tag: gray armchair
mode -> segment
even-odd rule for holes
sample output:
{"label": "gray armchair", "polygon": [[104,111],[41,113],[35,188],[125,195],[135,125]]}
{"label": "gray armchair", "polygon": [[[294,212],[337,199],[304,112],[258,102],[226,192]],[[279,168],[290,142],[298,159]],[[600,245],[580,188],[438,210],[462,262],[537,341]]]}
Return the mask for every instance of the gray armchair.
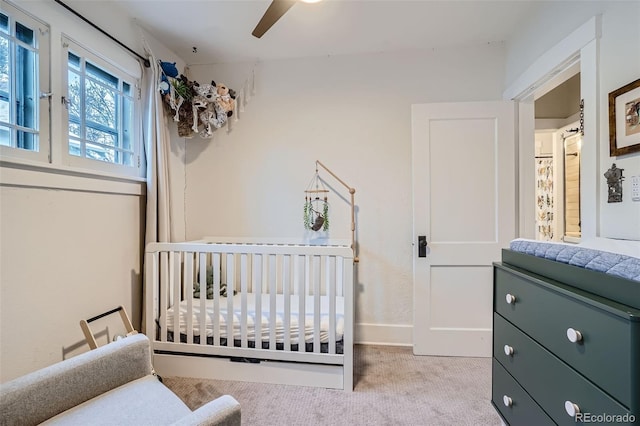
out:
{"label": "gray armchair", "polygon": [[234,426],[241,424],[240,405],[232,396],[224,395],[192,412],[175,394],[160,382],[152,372],[149,338],[142,334],[137,334],[106,345],[0,385],[0,425],[33,425],[41,423],[67,425],[172,425],[211,425]]}

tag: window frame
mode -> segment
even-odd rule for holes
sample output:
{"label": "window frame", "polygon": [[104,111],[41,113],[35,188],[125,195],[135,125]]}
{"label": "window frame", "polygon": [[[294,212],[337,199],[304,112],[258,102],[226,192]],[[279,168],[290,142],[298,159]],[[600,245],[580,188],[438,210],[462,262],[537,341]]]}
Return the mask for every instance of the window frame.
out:
{"label": "window frame", "polygon": [[[30,50],[35,50],[37,56],[35,78],[37,77],[35,84],[35,93],[38,97],[35,117],[37,126],[38,150],[30,150],[12,146],[0,145],[0,155],[3,160],[25,160],[40,163],[49,163],[51,159],[51,57],[51,33],[50,26],[34,16],[8,3],[3,1],[2,13],[9,17],[9,46],[17,44]],[[35,47],[29,46],[17,39],[15,32],[15,26],[16,22],[34,31]],[[10,96],[16,93],[15,78],[10,79],[11,84],[10,91]],[[10,61],[14,62],[14,53],[9,51]],[[9,119],[10,126],[18,126]]]}
{"label": "window frame", "polygon": [[[63,103],[68,102],[69,52],[81,58],[81,62],[87,60],[102,70],[118,78],[119,84],[123,81],[130,85],[132,92],[131,100],[133,109],[131,118],[132,122],[131,142],[132,160],[133,164],[131,166],[84,157],[70,154],[69,117],[69,110],[65,104],[61,109],[61,157],[64,164],[68,166],[98,171],[104,173],[111,173],[124,177],[141,177],[144,171],[142,154],[142,124],[141,79],[134,77],[105,58],[63,33],[61,39],[62,46],[61,53],[61,84],[63,95]],[[118,91],[120,97],[122,93]]]}

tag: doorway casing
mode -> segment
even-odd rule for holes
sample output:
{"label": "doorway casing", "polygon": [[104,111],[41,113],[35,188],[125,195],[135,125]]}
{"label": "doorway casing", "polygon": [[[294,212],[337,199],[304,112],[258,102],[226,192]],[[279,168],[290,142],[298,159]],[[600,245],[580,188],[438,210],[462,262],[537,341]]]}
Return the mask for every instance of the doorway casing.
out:
{"label": "doorway casing", "polygon": [[598,107],[598,72],[599,42],[601,35],[601,15],[593,17],[574,31],[536,60],[503,94],[503,99],[516,101],[517,109],[517,131],[518,143],[517,147],[518,203],[518,236],[525,238],[535,238],[535,209],[534,202],[535,174],[533,158],[535,154],[534,133],[535,129],[534,100],[546,93],[578,72],[581,73],[580,91],[584,104],[584,133],[581,157],[581,180],[580,184],[581,200],[581,225],[582,237],[586,239],[599,236],[599,186],[598,175],[599,153],[598,136],[599,132]]}

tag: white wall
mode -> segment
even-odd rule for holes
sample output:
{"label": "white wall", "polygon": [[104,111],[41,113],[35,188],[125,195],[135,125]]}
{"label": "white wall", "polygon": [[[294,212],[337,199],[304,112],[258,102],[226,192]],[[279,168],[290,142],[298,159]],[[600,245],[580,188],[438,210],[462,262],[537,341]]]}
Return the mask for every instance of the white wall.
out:
{"label": "white wall", "polygon": [[[571,32],[593,16],[602,14],[602,36],[599,42],[599,97],[598,110],[599,118],[598,127],[599,153],[597,187],[592,189],[599,194],[599,228],[598,235],[602,237],[640,240],[640,202],[631,202],[631,176],[640,174],[640,152],[615,158],[609,157],[608,93],[621,87],[640,77],[640,51],[637,47],[640,40],[640,3],[628,1],[617,2],[613,1],[581,2],[548,2],[524,24],[518,36],[508,45],[506,63],[506,87],[512,83],[544,52],[558,43]],[[618,168],[625,169],[624,174],[627,178],[623,183],[623,203],[607,203],[607,186],[603,175],[615,161]]]}
{"label": "white wall", "polygon": [[[317,158],[356,190],[357,230],[361,261],[358,266],[357,307],[357,340],[411,344],[412,306],[412,252],[411,121],[410,107],[412,103],[490,100],[500,99],[503,79],[503,46],[498,44],[443,51],[436,50],[276,61],[260,63],[256,70],[256,93],[230,135],[219,129],[212,140],[192,139],[187,141],[186,202],[187,238],[198,238],[204,235],[285,237],[303,237],[302,212],[305,190],[314,173],[314,163]],[[191,66],[194,80],[224,82],[234,89],[248,74],[252,64],[233,64],[221,66]],[[349,204],[336,195],[331,193],[331,238],[349,238]],[[349,193],[321,169],[320,175],[345,198]],[[455,155],[452,150],[452,172],[455,172]]]}

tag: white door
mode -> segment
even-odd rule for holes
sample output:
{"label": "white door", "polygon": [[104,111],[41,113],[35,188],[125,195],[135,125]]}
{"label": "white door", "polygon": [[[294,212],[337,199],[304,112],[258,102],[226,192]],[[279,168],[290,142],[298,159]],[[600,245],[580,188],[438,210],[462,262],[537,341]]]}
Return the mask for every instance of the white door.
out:
{"label": "white door", "polygon": [[[505,101],[491,102],[420,104],[412,106],[412,149],[414,246],[414,353],[418,355],[471,356],[491,357],[492,303],[492,262],[500,259],[501,251],[516,234],[516,199],[514,103]],[[427,247],[425,257],[419,257],[418,236],[426,236]]]}

